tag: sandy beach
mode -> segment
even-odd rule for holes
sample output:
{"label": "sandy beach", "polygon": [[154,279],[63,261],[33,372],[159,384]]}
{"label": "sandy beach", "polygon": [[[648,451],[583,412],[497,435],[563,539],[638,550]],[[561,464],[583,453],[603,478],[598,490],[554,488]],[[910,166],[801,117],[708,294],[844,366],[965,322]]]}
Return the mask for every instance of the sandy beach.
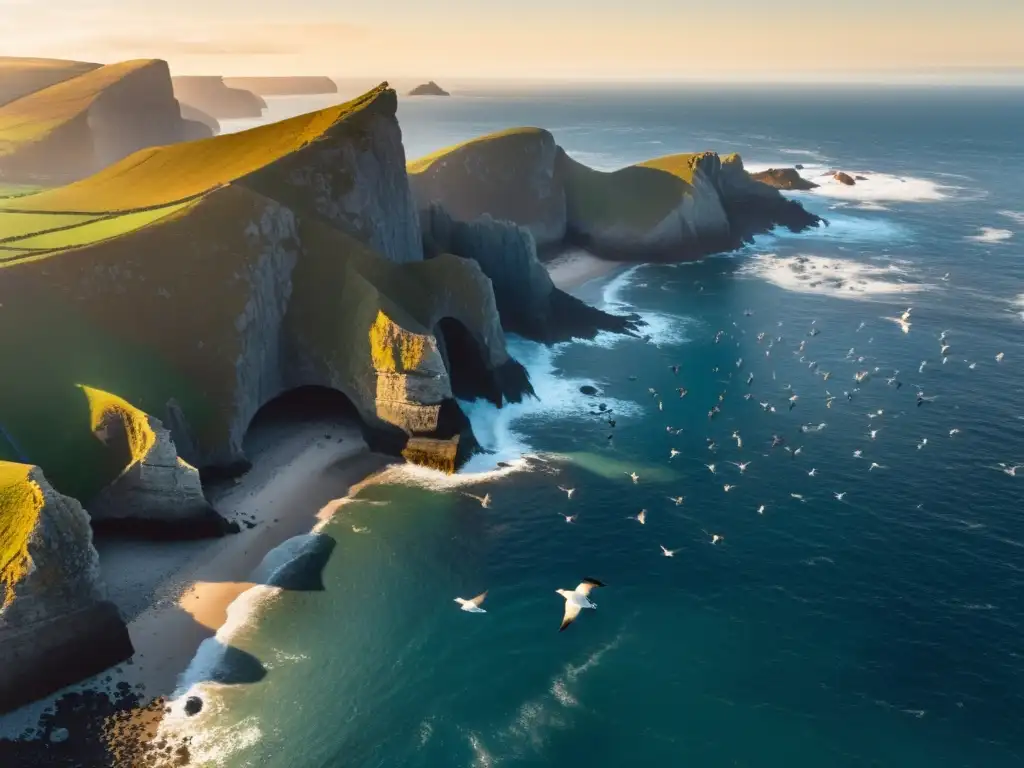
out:
{"label": "sandy beach", "polygon": [[555,286],[565,291],[570,292],[586,283],[620,269],[624,266],[623,262],[611,261],[599,258],[582,249],[572,249],[559,254],[545,264]]}
{"label": "sandy beach", "polygon": [[[254,583],[248,580],[268,552],[289,539],[309,532],[342,507],[337,501],[394,459],[369,452],[356,424],[336,419],[265,425],[258,433],[247,436],[246,447],[254,466],[243,477],[207,492],[223,516],[240,524],[241,532],[220,539],[182,542],[148,542],[101,539],[96,542],[109,597],[123,610],[136,653],[132,660],[0,719],[0,739],[14,739],[36,729],[52,733],[54,728],[70,726],[60,717],[62,701],[98,693],[125,701],[111,708],[101,700],[93,715],[112,720],[115,713],[129,720],[150,705],[148,732],[153,734],[163,711],[162,700],[174,693],[181,675],[205,638],[213,637],[226,620],[228,606]],[[7,767],[39,765],[40,753],[0,742],[0,763]],[[74,744],[79,734],[72,732],[68,741],[55,745],[44,742],[47,753],[66,746],[80,756],[84,747],[94,754],[102,747],[117,751],[117,744]],[[104,734],[95,726],[88,738],[116,737],[117,728]],[[58,754],[46,754],[47,764],[64,765]],[[135,756],[114,765],[136,763]]]}

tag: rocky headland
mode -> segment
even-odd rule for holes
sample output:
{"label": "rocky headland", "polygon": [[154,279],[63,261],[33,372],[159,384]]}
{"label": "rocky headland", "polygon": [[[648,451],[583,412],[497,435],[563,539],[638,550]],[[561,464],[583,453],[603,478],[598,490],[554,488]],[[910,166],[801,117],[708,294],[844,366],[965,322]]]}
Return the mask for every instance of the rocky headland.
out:
{"label": "rocky headland", "polygon": [[174,95],[181,103],[200,110],[217,119],[228,119],[260,117],[267,105],[261,97],[247,90],[227,86],[221,76],[174,76],[172,82]]}
{"label": "rocky headland", "polygon": [[417,85],[408,91],[408,96],[450,96],[450,93],[439,86],[435,81],[431,80],[424,84]]}
{"label": "rocky headland", "polygon": [[[180,142],[213,135],[205,125],[184,118],[172,91],[167,62],[156,60],[138,60],[94,68],[22,96],[0,107],[0,178],[10,182],[57,184],[84,178],[144,147]],[[64,74],[75,71],[69,62],[69,70],[56,70]]]}
{"label": "rocky headland", "polygon": [[0,106],[35,92],[101,67],[101,64],[55,59],[11,57],[0,57]]}
{"label": "rocky headland", "polygon": [[337,84],[326,76],[277,76],[275,77],[226,77],[222,79],[227,88],[241,89],[262,96],[307,95],[338,93]]}
{"label": "rocky headland", "polygon": [[409,164],[410,182],[420,211],[439,204],[457,221],[470,222],[486,214],[528,229],[541,253],[575,245],[603,257],[618,260],[686,260],[736,248],[757,234],[781,225],[795,231],[818,225],[822,220],[747,173],[738,154],[721,157],[715,152],[670,155],[611,172],[596,171],[568,156],[546,129],[521,128],[488,135],[438,152]]}
{"label": "rocky headland", "polygon": [[[132,653],[96,575],[92,532],[151,539],[215,538],[228,544],[245,536],[209,502],[204,482],[243,477],[253,466],[245,438],[259,415],[296,392],[328,393],[350,406],[367,445],[377,452],[451,472],[479,447],[459,402],[483,398],[498,408],[534,395],[527,371],[508,353],[506,331],[548,343],[605,331],[633,333],[637,318],[614,316],[587,305],[556,287],[537,253],[577,244],[609,259],[688,259],[732,247],[779,224],[796,230],[819,223],[817,218],[746,173],[738,156],[674,155],[605,174],[570,159],[546,130],[519,129],[489,136],[407,164],[397,115],[397,95],[386,83],[347,103],[244,132],[147,148],[73,184],[0,202],[0,344],[20,374],[0,379],[0,564],[5,594],[0,643],[18,650],[26,670],[52,664],[47,690],[69,683]],[[68,634],[108,633],[107,650],[84,661],[63,660]],[[10,672],[8,708],[43,696]],[[318,428],[314,455],[331,457],[341,439]],[[313,485],[305,476],[291,481],[290,492]],[[304,500],[315,511],[335,496]],[[305,453],[296,470],[312,471]],[[38,653],[23,638],[38,637]]]}

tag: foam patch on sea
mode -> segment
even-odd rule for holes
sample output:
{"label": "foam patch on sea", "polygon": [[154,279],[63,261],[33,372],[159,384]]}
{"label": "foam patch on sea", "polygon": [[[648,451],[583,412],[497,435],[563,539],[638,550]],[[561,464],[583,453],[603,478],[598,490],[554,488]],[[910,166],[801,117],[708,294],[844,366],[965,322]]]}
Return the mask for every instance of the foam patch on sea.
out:
{"label": "foam patch on sea", "polygon": [[740,274],[761,278],[786,290],[804,293],[812,293],[839,298],[863,300],[879,297],[891,297],[933,289],[934,285],[913,280],[907,266],[890,263],[880,265],[845,259],[809,255],[781,256],[771,253],[754,255],[740,268]]}
{"label": "foam patch on sea", "polygon": [[1013,237],[1014,233],[1010,230],[991,227],[980,227],[978,234],[966,237],[966,239],[976,242],[987,243],[1000,243],[1009,240]]}

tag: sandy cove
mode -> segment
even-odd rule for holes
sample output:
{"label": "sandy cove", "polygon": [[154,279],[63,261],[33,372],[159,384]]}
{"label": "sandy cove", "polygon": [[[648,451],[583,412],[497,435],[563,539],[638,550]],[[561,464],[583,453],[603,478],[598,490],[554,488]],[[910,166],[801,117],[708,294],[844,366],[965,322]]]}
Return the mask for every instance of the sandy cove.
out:
{"label": "sandy cove", "polygon": [[601,259],[582,249],[570,249],[559,254],[544,264],[555,286],[565,291],[570,292],[595,279],[605,276],[626,266],[623,262]]}

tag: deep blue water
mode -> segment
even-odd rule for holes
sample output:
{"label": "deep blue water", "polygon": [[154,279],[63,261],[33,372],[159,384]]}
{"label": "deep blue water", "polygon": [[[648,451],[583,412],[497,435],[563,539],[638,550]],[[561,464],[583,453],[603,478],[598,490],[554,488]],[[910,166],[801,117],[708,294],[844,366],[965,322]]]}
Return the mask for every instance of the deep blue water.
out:
{"label": "deep blue water", "polygon": [[[649,322],[649,340],[604,338],[550,350],[513,338],[511,349],[528,367],[542,400],[500,411],[474,404],[470,410],[479,438],[497,451],[450,480],[422,471],[401,471],[361,495],[387,504],[353,503],[325,529],[340,542],[326,570],[324,592],[284,593],[263,601],[258,617],[230,639],[269,667],[262,683],[224,688],[202,717],[195,750],[230,767],[409,766],[763,766],[767,768],[1017,766],[1024,764],[1024,478],[1002,473],[997,463],[1024,463],[1024,90],[713,90],[531,95],[404,101],[399,113],[410,158],[488,131],[524,124],[548,126],[571,155],[604,169],[679,150],[739,151],[752,166],[804,164],[810,177],[836,167],[868,177],[851,191],[832,186],[799,197],[833,226],[798,236],[766,236],[741,253],[683,266],[640,266],[582,287],[580,294],[600,305],[641,313]],[[599,605],[560,635],[561,588],[571,588],[587,575],[609,583],[592,596]],[[465,615],[451,600],[486,590],[487,615]],[[517,471],[477,474],[525,453],[535,456]],[[590,412],[599,402],[614,411],[615,429]],[[888,319],[912,306],[910,333]],[[944,329],[952,349],[944,366],[938,337]],[[487,510],[461,492],[493,495]],[[598,399],[578,394],[583,382],[601,387]],[[769,446],[775,433],[800,455]],[[646,526],[627,518],[647,508]],[[874,372],[858,389],[854,373]],[[902,388],[885,384],[896,368]],[[935,399],[917,407],[918,390]],[[751,461],[742,475],[730,462]],[[556,486],[577,488],[571,501]],[[708,419],[722,392],[721,414]],[[579,514],[569,526],[558,513]]]}

